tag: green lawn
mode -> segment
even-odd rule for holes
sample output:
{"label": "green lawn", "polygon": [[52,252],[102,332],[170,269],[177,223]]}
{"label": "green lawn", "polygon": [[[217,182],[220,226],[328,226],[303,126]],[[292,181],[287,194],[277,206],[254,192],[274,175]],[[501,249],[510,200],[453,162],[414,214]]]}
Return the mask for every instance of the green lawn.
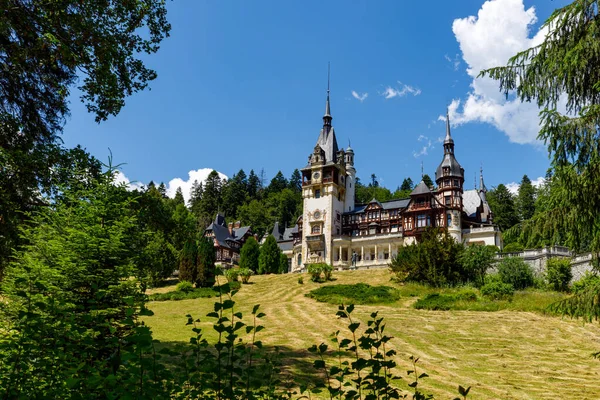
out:
{"label": "green lawn", "polygon": [[[363,283],[395,287],[401,295],[399,300],[386,304],[357,306],[353,316],[364,322],[371,312],[378,310],[386,322],[386,333],[394,337],[390,343],[398,353],[396,359],[402,372],[409,368],[408,358],[411,354],[420,357],[421,368],[430,376],[422,382],[423,388],[442,399],[455,398],[457,384],[473,387],[469,399],[598,399],[600,391],[600,361],[590,358],[591,353],[600,350],[600,330],[597,324],[586,324],[536,312],[525,312],[513,310],[538,310],[561,295],[542,292],[517,292],[512,302],[501,305],[502,311],[491,312],[473,311],[431,311],[413,309],[418,298],[436,290],[413,284],[400,285],[391,281],[388,270],[378,269],[334,273],[335,282],[313,283],[306,274],[303,284],[298,284],[298,274],[259,276],[252,277],[250,285],[244,285],[234,299],[246,318],[254,304],[261,304],[261,308],[267,315],[262,321],[266,328],[260,338],[266,346],[281,346],[287,369],[299,379],[307,379],[311,372],[312,356],[305,350],[312,345],[330,341],[329,335],[336,330],[345,331],[345,321],[336,318],[336,305],[317,301],[306,296],[311,290],[330,285]],[[214,298],[156,302],[148,304],[155,315],[144,319],[153,330],[155,337],[166,344],[187,342],[192,334],[190,327],[185,326],[187,313],[202,319],[201,325],[210,341],[215,337],[211,319],[203,316],[213,310]],[[445,289],[446,294],[461,289]],[[170,290],[160,287],[161,292]]]}

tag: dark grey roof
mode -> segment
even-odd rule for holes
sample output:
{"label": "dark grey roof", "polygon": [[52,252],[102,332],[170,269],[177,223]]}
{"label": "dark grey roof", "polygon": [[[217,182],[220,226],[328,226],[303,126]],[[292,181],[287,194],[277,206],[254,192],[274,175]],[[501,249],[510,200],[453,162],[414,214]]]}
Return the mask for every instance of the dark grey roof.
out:
{"label": "dark grey roof", "polygon": [[285,251],[294,249],[293,248],[293,241],[289,240],[287,241],[282,241],[278,242],[278,247],[279,245],[280,250]]}
{"label": "dark grey roof", "polygon": [[451,136],[450,130],[450,126],[448,110],[447,109],[446,122],[446,135],[445,137],[444,144],[453,144],[454,142]]}
{"label": "dark grey roof", "polygon": [[366,205],[355,205],[355,206],[354,210],[345,213],[343,213],[347,215],[356,214],[363,212],[366,207]]}
{"label": "dark grey roof", "polygon": [[275,222],[271,235],[275,237],[276,241],[280,241],[282,238],[281,232],[280,230],[279,223],[277,222]]}
{"label": "dark grey roof", "polygon": [[214,223],[218,225],[224,226],[226,225],[225,221],[225,217],[219,213],[217,213]]}
{"label": "dark grey roof", "polygon": [[377,199],[373,198],[369,203],[370,204],[375,203],[379,205],[381,208],[382,206],[382,205]]}
{"label": "dark grey roof", "polygon": [[240,239],[241,238],[250,230],[250,226],[246,226],[235,229],[233,229],[234,235],[236,239]]}
{"label": "dark grey roof", "polygon": [[418,195],[423,194],[431,193],[431,191],[429,187],[423,182],[425,181],[421,181],[410,194],[410,196]]}
{"label": "dark grey roof", "polygon": [[382,203],[383,209],[387,210],[390,209],[406,208],[410,202],[410,198],[405,198],[407,199],[403,199],[393,200]]}
{"label": "dark grey roof", "polygon": [[450,170],[449,177],[464,177],[464,170],[458,162],[452,153],[445,153],[442,161],[436,170],[436,181],[443,176],[443,168],[447,166]]}
{"label": "dark grey roof", "polygon": [[291,240],[292,238],[292,234],[298,232],[298,227],[297,225],[291,228],[286,228],[282,236],[282,240],[286,241],[287,240]]}
{"label": "dark grey roof", "polygon": [[232,241],[230,240],[236,241],[235,238],[234,238],[230,235],[229,230],[226,226],[216,225],[217,224],[212,224],[212,230],[214,234],[214,236],[218,243],[221,247],[230,248],[230,247],[227,243],[228,240]]}

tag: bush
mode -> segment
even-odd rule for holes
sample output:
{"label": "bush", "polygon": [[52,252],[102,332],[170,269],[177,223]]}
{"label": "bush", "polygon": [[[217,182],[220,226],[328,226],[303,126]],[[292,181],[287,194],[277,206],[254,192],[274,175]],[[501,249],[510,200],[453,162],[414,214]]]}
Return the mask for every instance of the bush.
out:
{"label": "bush", "polygon": [[451,295],[446,295],[438,293],[427,294],[424,298],[418,300],[414,305],[414,308],[417,309],[436,310],[443,311],[451,310],[452,306],[456,300],[455,296]]}
{"label": "bush", "polygon": [[459,258],[462,265],[463,269],[468,276],[472,277],[475,285],[479,287],[483,285],[486,272],[491,266],[494,260],[496,252],[495,246],[488,246],[474,245],[466,248]]}
{"label": "bush", "polygon": [[[308,264],[307,269],[308,272],[311,276],[311,280],[314,282],[320,282],[321,280],[321,276],[327,268],[331,268],[331,267],[324,263],[317,263],[313,264]],[[331,276],[331,272],[329,272],[329,276]]]}
{"label": "bush", "polygon": [[495,282],[488,283],[481,287],[480,291],[482,295],[490,299],[495,300],[511,300],[514,294],[514,289],[512,285],[497,281]]}
{"label": "bush", "polygon": [[309,292],[306,296],[321,302],[327,302],[333,304],[368,304],[391,303],[397,301],[401,297],[399,291],[394,288],[386,286],[372,286],[362,283],[356,284],[345,284],[324,286]]}
{"label": "bush", "polygon": [[323,264],[322,269],[323,274],[325,281],[328,281],[332,279],[333,266],[327,264]]}
{"label": "bush", "polygon": [[559,291],[568,291],[570,282],[573,276],[571,269],[571,263],[569,259],[563,258],[552,258],[548,260],[546,270],[546,278],[549,284],[554,290]]}
{"label": "bush", "polygon": [[303,277],[299,277],[298,280],[298,284],[303,284],[304,282],[303,281]]}
{"label": "bush", "polygon": [[246,268],[251,270],[255,272],[258,270],[258,266],[260,250],[259,245],[254,237],[249,237],[246,241],[242,247],[240,251],[240,259],[239,264],[240,268]]}
{"label": "bush", "polygon": [[231,268],[223,272],[228,282],[236,282],[238,281],[239,273],[239,269],[235,268]]}
{"label": "bush", "polygon": [[520,258],[515,257],[503,258],[498,267],[498,273],[503,283],[512,285],[515,290],[520,290],[534,285],[534,276],[532,268]]}
{"label": "bush", "polygon": [[520,252],[524,250],[524,246],[519,243],[515,242],[516,243],[510,243],[505,246],[504,245],[503,252]]}
{"label": "bush", "polygon": [[254,275],[254,271],[248,268],[239,268],[238,270],[238,274],[243,284],[248,284],[251,276]]}
{"label": "bush", "polygon": [[184,292],[185,293],[193,291],[194,288],[192,283],[188,281],[182,281],[178,283],[176,287],[176,291]]}
{"label": "bush", "polygon": [[576,294],[580,294],[589,290],[593,288],[600,288],[600,276],[596,273],[587,272],[580,280],[574,282],[572,286],[572,291]]}

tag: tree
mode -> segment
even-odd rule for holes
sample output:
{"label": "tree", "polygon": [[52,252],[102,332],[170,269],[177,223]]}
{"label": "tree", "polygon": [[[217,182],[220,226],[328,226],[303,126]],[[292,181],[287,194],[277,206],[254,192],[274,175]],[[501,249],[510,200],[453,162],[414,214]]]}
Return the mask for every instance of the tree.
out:
{"label": "tree", "polygon": [[248,203],[243,205],[239,208],[238,215],[239,219],[246,225],[252,226],[254,232],[266,232],[269,226],[273,226],[271,222],[272,218],[268,209],[264,202],[255,199]]}
{"label": "tree", "polygon": [[237,217],[238,209],[246,200],[247,196],[247,180],[245,172],[242,169],[223,185],[222,192],[223,212],[232,218]]}
{"label": "tree", "polygon": [[527,220],[533,217],[535,210],[535,189],[527,175],[524,175],[522,179],[521,183],[519,187],[517,199],[518,210],[521,220]]}
{"label": "tree", "polygon": [[396,257],[394,257],[389,268],[402,280],[425,283],[437,287],[473,281],[472,271],[465,270],[459,260],[464,248],[462,244],[458,243],[445,231],[441,236],[437,229],[430,228],[423,233],[418,243],[401,247]]}
{"label": "tree", "polygon": [[249,237],[244,244],[241,249],[240,254],[240,262],[239,264],[240,268],[246,268],[254,272],[258,272],[260,250],[259,246],[257,242],[254,237]]}
{"label": "tree", "polygon": [[202,198],[200,205],[200,216],[201,224],[205,226],[213,219],[219,210],[221,203],[221,190],[222,184],[221,179],[217,171],[213,170],[208,176],[204,183]]}
{"label": "tree", "polygon": [[174,246],[166,240],[163,234],[159,232],[148,231],[146,234],[148,238],[148,242],[142,252],[139,263],[143,275],[149,278],[151,284],[155,286],[165,279],[171,276],[174,271],[177,267],[178,257],[178,252]]}
{"label": "tree", "polygon": [[430,189],[435,187],[433,186],[435,186],[433,181],[429,175],[428,174],[424,174],[426,175],[423,175],[422,180]]}
{"label": "tree", "polygon": [[261,186],[260,178],[255,174],[254,170],[251,170],[249,175],[248,178],[248,187],[247,192],[250,199],[257,199]]}
{"label": "tree", "polygon": [[174,197],[173,201],[175,205],[179,205],[180,204],[185,206],[185,202],[182,191],[181,187],[178,187],[176,191],[175,197]]}
{"label": "tree", "polygon": [[288,187],[288,182],[280,170],[278,172],[272,180],[267,188],[267,193],[277,193]]}
{"label": "tree", "polygon": [[497,224],[502,231],[506,230],[519,223],[519,219],[513,196],[506,187],[505,185],[501,184],[494,188],[487,193],[487,199],[491,210],[494,216],[494,223]]}
{"label": "tree", "polygon": [[468,246],[461,255],[459,260],[467,274],[473,277],[473,282],[479,287],[484,285],[484,279],[487,271],[492,265],[494,261],[496,252],[491,246],[475,245],[473,246]]}
{"label": "tree", "polygon": [[373,172],[371,175],[371,182],[369,186],[372,187],[378,187],[379,185],[376,175]]}
{"label": "tree", "polygon": [[275,238],[270,234],[260,248],[259,260],[258,269],[258,273],[261,274],[277,273],[279,269],[280,261],[280,250],[278,246]]}
{"label": "tree", "polygon": [[197,217],[199,217],[201,212],[201,202],[203,194],[203,185],[196,180],[195,180],[192,185],[190,193],[190,199],[189,206],[192,213]]}
{"label": "tree", "polygon": [[216,254],[213,241],[211,238],[201,237],[198,241],[198,247],[196,264],[197,266],[197,277],[195,281],[196,287],[210,287],[214,285],[215,281],[215,268]]}
{"label": "tree", "polygon": [[401,191],[412,191],[414,187],[414,184],[411,178],[409,177],[404,179],[400,188]]}
{"label": "tree", "polygon": [[181,253],[179,261],[179,279],[182,281],[186,281],[194,283],[197,281],[198,277],[197,259],[198,253],[198,247],[195,238],[188,238],[186,241]]}
{"label": "tree", "polygon": [[292,174],[289,181],[289,189],[290,189],[295,192],[300,193],[302,190],[302,177],[298,169],[295,169]]}
{"label": "tree", "polygon": [[288,272],[289,266],[288,258],[285,254],[281,253],[280,252],[280,256],[278,272],[279,274],[283,274]]}

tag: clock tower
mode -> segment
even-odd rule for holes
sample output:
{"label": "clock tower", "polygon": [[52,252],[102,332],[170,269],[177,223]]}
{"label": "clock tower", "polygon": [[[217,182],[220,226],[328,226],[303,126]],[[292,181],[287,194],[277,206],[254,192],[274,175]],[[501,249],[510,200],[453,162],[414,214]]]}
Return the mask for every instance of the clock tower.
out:
{"label": "clock tower", "polygon": [[302,188],[303,204],[302,227],[302,250],[301,259],[304,264],[323,262],[331,265],[333,261],[332,246],[332,241],[334,237],[342,234],[342,213],[354,209],[354,191],[355,171],[353,166],[354,162],[354,152],[349,147],[348,152],[339,149],[334,129],[331,123],[332,119],[330,108],[330,92],[328,83],[325,114],[323,118],[323,125],[316,144],[308,159],[308,163],[302,170]]}

